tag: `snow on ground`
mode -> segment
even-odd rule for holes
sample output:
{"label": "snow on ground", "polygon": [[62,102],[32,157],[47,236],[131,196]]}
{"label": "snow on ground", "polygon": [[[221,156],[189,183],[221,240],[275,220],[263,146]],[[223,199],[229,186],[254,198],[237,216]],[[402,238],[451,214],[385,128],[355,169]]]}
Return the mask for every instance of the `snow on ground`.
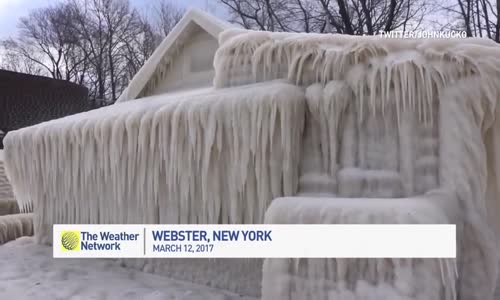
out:
{"label": "snow on ground", "polygon": [[0,299],[14,299],[18,300],[31,299],[62,299],[66,300],[89,299],[139,299],[150,300],[154,299],[175,300],[255,300],[255,298],[243,297],[224,291],[158,276],[130,269],[122,268],[116,260],[92,259],[53,259],[52,254],[52,247],[35,244],[32,237],[24,237],[0,246]]}

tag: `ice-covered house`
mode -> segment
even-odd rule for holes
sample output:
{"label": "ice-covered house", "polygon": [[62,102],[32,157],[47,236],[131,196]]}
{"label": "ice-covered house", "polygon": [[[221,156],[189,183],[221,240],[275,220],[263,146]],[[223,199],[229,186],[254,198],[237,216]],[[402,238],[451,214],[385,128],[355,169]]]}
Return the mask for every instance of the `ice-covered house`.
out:
{"label": "ice-covered house", "polygon": [[[497,277],[499,230],[500,117],[498,104],[499,92],[500,49],[495,43],[482,39],[432,40],[386,39],[379,37],[258,32],[232,28],[199,12],[189,12],[220,29],[213,65],[214,75],[212,88],[173,92],[181,88],[201,87],[206,84],[179,86],[193,80],[169,80],[169,69],[197,70],[182,64],[173,68],[177,61],[165,53],[174,39],[169,37],[135,78],[117,104],[97,110],[48,122],[9,133],[5,140],[5,161],[18,201],[23,205],[34,204],[35,234],[39,242],[50,243],[54,223],[455,223],[458,229],[458,258],[454,260],[426,259],[286,259],[146,260],[123,260],[126,265],[268,299],[492,299]],[[178,28],[189,28],[184,20]]]}

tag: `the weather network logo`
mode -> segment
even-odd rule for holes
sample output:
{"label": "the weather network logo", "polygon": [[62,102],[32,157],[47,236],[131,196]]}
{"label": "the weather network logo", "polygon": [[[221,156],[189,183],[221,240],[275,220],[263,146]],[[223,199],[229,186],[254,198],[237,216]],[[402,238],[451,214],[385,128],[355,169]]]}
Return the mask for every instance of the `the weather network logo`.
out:
{"label": "the weather network logo", "polygon": [[80,249],[80,231],[62,231],[61,234],[61,249],[64,251],[79,251]]}

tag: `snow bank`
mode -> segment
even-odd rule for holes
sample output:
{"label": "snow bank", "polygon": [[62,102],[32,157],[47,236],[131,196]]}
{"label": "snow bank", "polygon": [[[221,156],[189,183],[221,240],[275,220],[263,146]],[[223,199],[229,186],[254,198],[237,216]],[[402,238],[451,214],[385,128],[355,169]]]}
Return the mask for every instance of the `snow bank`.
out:
{"label": "snow bank", "polygon": [[217,258],[213,259],[195,258],[176,258],[172,259],[162,258],[156,259],[122,259],[120,262],[122,266],[128,267],[146,272],[195,283],[206,286],[228,290],[237,294],[255,297],[260,297],[261,293],[261,287],[263,259],[251,258]]}
{"label": "snow bank", "polygon": [[213,93],[183,96],[179,93],[171,97],[164,95],[123,103],[10,132],[5,139],[5,160],[8,173],[21,207],[36,205],[34,225],[37,240],[46,243],[51,243],[52,223],[261,223],[268,204],[274,198],[285,195],[293,195],[297,190],[301,138],[303,130],[305,99],[301,88],[282,83],[271,83],[224,90]]}
{"label": "snow bank", "polygon": [[36,244],[33,238],[24,237],[0,246],[0,295],[2,299],[18,299],[27,300],[50,299],[70,299],[123,300],[127,299],[160,300],[170,299],[181,300],[257,300],[256,298],[244,297],[225,291],[145,273],[132,269],[123,268],[117,260],[109,259],[53,259],[51,247]]}

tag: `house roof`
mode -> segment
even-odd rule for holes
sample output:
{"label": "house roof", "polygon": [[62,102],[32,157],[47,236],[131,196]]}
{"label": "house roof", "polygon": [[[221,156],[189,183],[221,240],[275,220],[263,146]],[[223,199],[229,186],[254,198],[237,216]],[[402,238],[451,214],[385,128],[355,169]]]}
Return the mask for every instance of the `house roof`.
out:
{"label": "house roof", "polygon": [[154,74],[158,65],[169,52],[175,50],[174,48],[179,46],[179,43],[183,43],[187,40],[181,36],[188,35],[193,24],[198,26],[216,39],[218,39],[219,33],[226,29],[236,27],[229,23],[215,17],[198,9],[192,8],[187,11],[187,12],[172,30],[157,48],[150,57],[140,69],[130,82],[128,86],[122,93],[117,101],[117,102],[121,102],[137,98],[148,82]]}

